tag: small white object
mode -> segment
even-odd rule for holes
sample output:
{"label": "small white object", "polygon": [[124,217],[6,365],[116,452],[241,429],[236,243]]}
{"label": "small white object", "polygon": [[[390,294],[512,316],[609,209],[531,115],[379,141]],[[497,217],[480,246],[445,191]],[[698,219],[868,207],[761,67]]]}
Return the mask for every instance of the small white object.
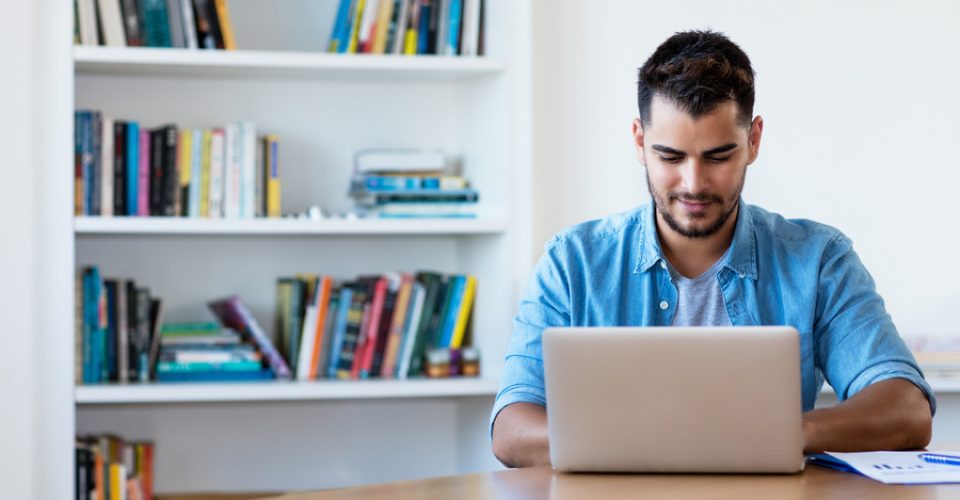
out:
{"label": "small white object", "polygon": [[665,310],[669,308],[669,306],[668,302],[664,301],[661,301],[660,304],[660,308],[663,310]]}
{"label": "small white object", "polygon": [[666,263],[663,261],[660,262],[660,267],[663,269],[667,269]]}

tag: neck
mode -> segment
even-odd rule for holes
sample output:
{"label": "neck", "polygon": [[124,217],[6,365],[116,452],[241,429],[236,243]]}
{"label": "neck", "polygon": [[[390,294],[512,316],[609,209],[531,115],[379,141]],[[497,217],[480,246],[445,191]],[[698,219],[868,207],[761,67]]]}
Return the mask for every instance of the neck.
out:
{"label": "neck", "polygon": [[698,276],[707,270],[721,258],[732,243],[739,207],[739,202],[734,211],[720,229],[710,236],[699,238],[691,238],[680,234],[669,227],[663,219],[660,211],[656,209],[656,227],[661,247],[665,257],[678,272],[684,276],[692,278]]}

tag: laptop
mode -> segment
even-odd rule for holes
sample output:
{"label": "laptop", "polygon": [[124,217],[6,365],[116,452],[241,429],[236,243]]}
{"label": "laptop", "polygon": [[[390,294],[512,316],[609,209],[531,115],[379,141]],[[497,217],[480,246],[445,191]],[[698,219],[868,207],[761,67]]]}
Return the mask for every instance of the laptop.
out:
{"label": "laptop", "polygon": [[559,471],[733,473],[792,473],[804,469],[799,343],[799,334],[792,327],[576,327],[545,329],[543,336],[543,347],[550,455],[553,467]]}

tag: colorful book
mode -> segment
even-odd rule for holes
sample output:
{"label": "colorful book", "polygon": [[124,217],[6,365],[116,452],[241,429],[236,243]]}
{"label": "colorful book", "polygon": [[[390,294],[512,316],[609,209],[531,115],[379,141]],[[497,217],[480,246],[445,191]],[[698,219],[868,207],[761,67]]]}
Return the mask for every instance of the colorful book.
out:
{"label": "colorful book", "polygon": [[438,348],[448,348],[451,344],[459,310],[463,299],[466,283],[466,278],[463,276],[452,276],[450,279],[450,290],[444,308],[439,325],[439,329],[436,335],[436,341],[432,346]]}
{"label": "colorful book", "polygon": [[414,350],[414,344],[418,327],[420,323],[426,292],[424,285],[415,281],[412,284],[406,323],[404,328],[400,351],[398,355],[399,360],[395,370],[394,376],[399,379],[406,379],[409,374],[412,354]]}
{"label": "colorful book", "polygon": [[378,329],[378,333],[373,350],[372,362],[368,372],[370,377],[380,376],[386,351],[389,334],[394,317],[394,313],[399,289],[402,284],[402,276],[398,273],[388,273],[384,276],[387,281],[387,291],[385,296]]}
{"label": "colorful book", "polygon": [[278,379],[288,379],[292,376],[290,369],[267,335],[250,312],[240,301],[238,297],[233,296],[207,304],[223,325],[235,329],[245,338],[255,343],[263,354],[273,372]]}
{"label": "colorful book", "polygon": [[[265,145],[267,160],[267,167],[266,172],[267,176],[266,187],[266,212],[268,217],[277,218],[281,217],[281,188],[280,171],[278,155],[279,145],[279,138],[272,134],[265,137]],[[361,2],[364,0],[357,0]]]}
{"label": "colorful book", "polygon": [[191,194],[190,186],[194,169],[193,164],[194,153],[193,144],[194,130],[186,129],[182,129],[180,133],[178,148],[178,165],[179,177],[178,188],[180,205],[176,211],[176,215],[181,216],[189,216],[190,212]]}
{"label": "colorful book", "polygon": [[341,352],[343,348],[344,339],[351,307],[353,303],[352,300],[353,289],[346,284],[341,287],[338,298],[336,314],[332,331],[332,336],[328,353],[326,376],[328,378],[337,378],[338,374],[338,366]]}
{"label": "colorful book", "polygon": [[466,282],[460,305],[457,311],[455,324],[449,346],[452,350],[462,348],[468,327],[469,321],[472,311],[473,303],[475,298],[477,281],[475,276],[470,275],[466,277]]}
{"label": "colorful book", "polygon": [[355,359],[351,372],[351,378],[368,378],[371,372],[375,350],[381,325],[381,318],[388,289],[388,278],[380,277],[361,278],[371,282],[372,296],[367,327],[358,340],[357,349],[358,355]]}
{"label": "colorful book", "polygon": [[138,145],[139,149],[138,160],[138,172],[136,177],[138,184],[136,191],[137,197],[135,215],[143,216],[147,216],[151,215],[151,196],[153,187],[152,172],[152,158],[151,149],[153,144],[151,131],[145,129],[139,129],[139,136]]}
{"label": "colorful book", "polygon": [[386,378],[394,378],[396,365],[406,321],[409,314],[409,303],[413,282],[413,276],[408,274],[403,274],[397,295],[393,316],[387,336],[386,348],[383,357],[383,361],[379,376]]}
{"label": "colorful book", "polygon": [[129,121],[126,128],[127,133],[126,154],[127,152],[126,164],[126,215],[134,216],[139,214],[139,191],[140,161],[140,142],[141,135],[138,122],[134,121]]}
{"label": "colorful book", "polygon": [[327,49],[328,53],[336,53],[341,52],[340,48],[346,45],[341,42],[345,39],[344,33],[346,25],[348,27],[352,0],[339,0],[339,4]]}
{"label": "colorful book", "polygon": [[332,278],[329,276],[325,276],[320,279],[315,295],[316,299],[313,304],[316,310],[314,332],[314,337],[310,359],[310,366],[306,376],[308,380],[316,380],[322,368],[320,364],[323,347],[326,340],[325,334],[329,327],[331,313],[329,309],[332,300],[331,296],[332,292]]}

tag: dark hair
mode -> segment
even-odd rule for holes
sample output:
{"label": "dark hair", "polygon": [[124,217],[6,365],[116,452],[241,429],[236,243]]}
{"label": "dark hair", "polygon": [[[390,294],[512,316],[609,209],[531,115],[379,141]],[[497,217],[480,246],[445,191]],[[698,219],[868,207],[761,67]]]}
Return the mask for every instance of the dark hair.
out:
{"label": "dark hair", "polygon": [[727,101],[735,101],[738,106],[738,123],[748,126],[752,119],[754,99],[754,73],[749,59],[742,49],[723,34],[711,31],[687,31],[676,33],[661,44],[639,70],[638,86],[638,104],[641,121],[645,126],[651,122],[650,107],[654,95],[659,95],[668,99],[678,108],[697,118],[712,111],[718,105]]}

